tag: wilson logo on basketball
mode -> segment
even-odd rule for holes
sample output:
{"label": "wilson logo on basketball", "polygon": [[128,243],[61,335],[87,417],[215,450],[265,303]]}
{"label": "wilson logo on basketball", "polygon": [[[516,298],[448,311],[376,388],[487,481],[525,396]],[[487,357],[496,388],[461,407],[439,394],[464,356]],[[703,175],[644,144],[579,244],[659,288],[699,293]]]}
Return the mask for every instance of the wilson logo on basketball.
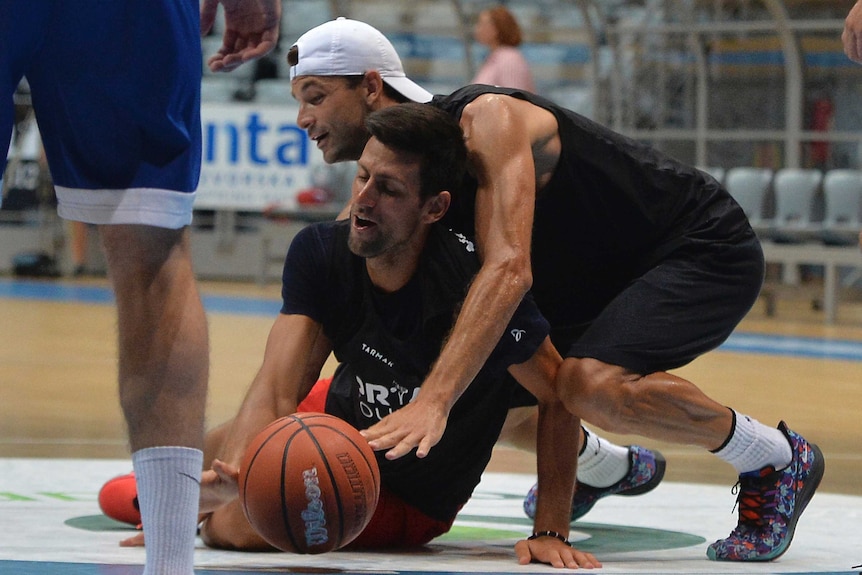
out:
{"label": "wilson logo on basketball", "polygon": [[321,494],[316,466],[306,470],[302,474],[305,486],[305,492],[308,503],[306,509],[302,511],[301,516],[305,523],[305,539],[308,546],[320,545],[326,543],[329,539],[326,527],[325,513],[323,507],[323,503],[320,498]]}

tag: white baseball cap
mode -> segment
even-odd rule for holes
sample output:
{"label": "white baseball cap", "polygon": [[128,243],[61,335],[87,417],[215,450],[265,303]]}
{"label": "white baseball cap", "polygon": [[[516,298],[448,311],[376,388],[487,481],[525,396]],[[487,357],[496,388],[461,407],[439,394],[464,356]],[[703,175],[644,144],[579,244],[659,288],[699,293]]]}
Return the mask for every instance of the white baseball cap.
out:
{"label": "white baseball cap", "polygon": [[432,94],[407,78],[399,57],[389,40],[375,28],[363,22],[340,17],[320,25],[300,36],[294,45],[298,51],[298,62],[290,68],[290,79],[305,75],[320,76],[362,75],[371,70],[377,70],[385,83],[410,100],[422,103],[430,102]]}

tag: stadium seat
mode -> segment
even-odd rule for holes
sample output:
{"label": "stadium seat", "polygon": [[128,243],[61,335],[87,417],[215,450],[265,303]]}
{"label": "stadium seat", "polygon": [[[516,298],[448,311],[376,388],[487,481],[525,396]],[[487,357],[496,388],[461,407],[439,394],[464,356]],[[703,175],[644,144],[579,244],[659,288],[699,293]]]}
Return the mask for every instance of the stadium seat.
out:
{"label": "stadium seat", "polygon": [[763,214],[773,175],[773,170],[766,168],[740,167],[729,169],[726,175],[724,185],[743,209],[755,231],[761,236],[769,230],[769,223]]}
{"label": "stadium seat", "polygon": [[774,241],[796,243],[820,238],[823,222],[815,223],[814,213],[816,208],[815,204],[824,173],[816,169],[785,168],[777,171],[773,183],[775,203],[775,216],[772,221],[770,236]]}
{"label": "stadium seat", "polygon": [[858,242],[859,234],[862,229],[862,171],[856,170],[835,169],[827,172],[824,177],[823,188],[825,207],[825,213],[822,228],[822,238],[825,243],[832,245],[853,245]]}

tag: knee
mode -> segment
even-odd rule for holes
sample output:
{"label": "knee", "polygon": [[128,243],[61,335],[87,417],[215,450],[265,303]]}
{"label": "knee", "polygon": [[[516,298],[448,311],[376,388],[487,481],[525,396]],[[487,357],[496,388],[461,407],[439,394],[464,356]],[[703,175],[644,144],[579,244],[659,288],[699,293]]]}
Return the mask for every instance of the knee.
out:
{"label": "knee", "polygon": [[598,402],[603,392],[603,385],[601,373],[602,362],[588,358],[566,358],[557,373],[555,384],[557,395],[570,411],[585,418],[589,410],[589,406]]}
{"label": "knee", "polygon": [[631,374],[622,368],[589,358],[567,358],[559,369],[556,381],[556,388],[558,395],[568,410],[590,423],[610,432],[625,433],[629,426],[627,422],[636,416],[636,380],[640,377]]}

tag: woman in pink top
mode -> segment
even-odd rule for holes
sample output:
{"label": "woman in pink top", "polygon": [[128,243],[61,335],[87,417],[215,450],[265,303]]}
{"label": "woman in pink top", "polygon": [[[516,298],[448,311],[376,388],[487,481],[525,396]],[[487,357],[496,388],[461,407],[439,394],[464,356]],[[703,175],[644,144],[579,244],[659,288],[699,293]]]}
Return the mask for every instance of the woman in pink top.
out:
{"label": "woman in pink top", "polygon": [[518,48],[522,40],[521,29],[513,14],[502,5],[481,11],[473,31],[475,40],[489,48],[490,52],[471,83],[480,83],[525,90],[532,92],[536,91],[533,77],[526,60]]}

